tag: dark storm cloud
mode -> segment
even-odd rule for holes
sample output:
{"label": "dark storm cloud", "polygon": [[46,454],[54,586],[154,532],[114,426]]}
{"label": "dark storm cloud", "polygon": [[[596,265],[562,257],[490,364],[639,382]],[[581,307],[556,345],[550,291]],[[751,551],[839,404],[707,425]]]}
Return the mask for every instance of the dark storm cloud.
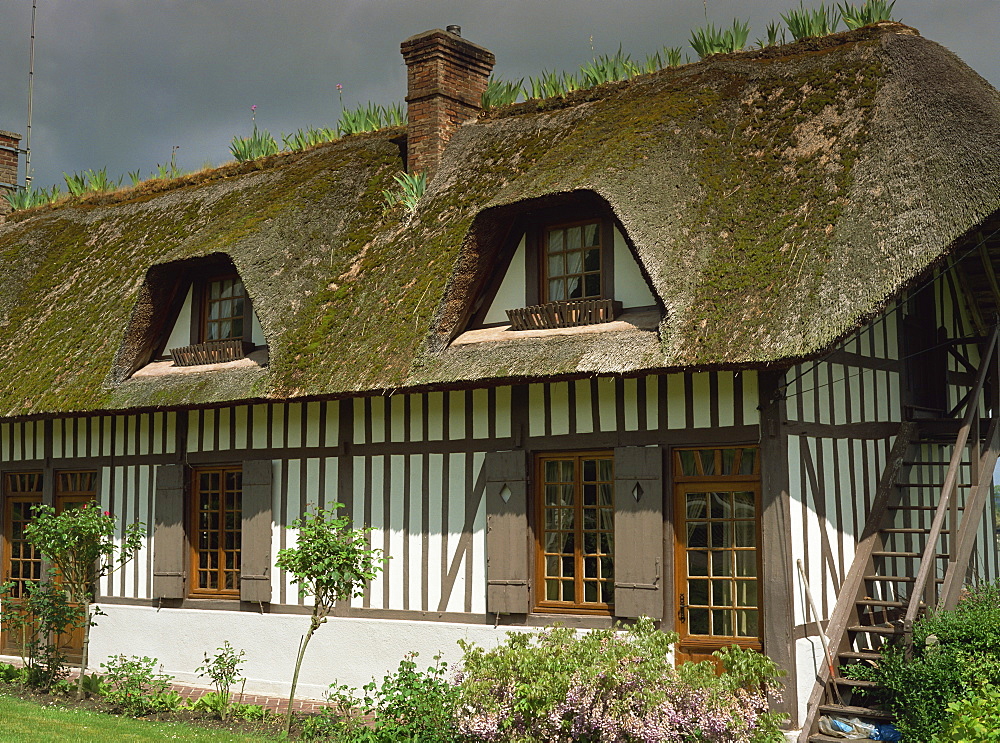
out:
{"label": "dark storm cloud", "polygon": [[[106,166],[115,176],[140,168],[145,176],[177,146],[179,163],[188,170],[227,160],[229,139],[250,129],[250,105],[257,104],[257,124],[277,133],[311,125],[333,125],[340,110],[335,85],[343,83],[345,104],[402,100],[406,80],[398,50],[400,41],[415,33],[453,23],[463,26],[463,35],[496,53],[498,75],[515,79],[549,70],[574,69],[597,53],[613,52],[619,45],[638,58],[665,45],[687,47],[690,29],[704,22],[706,3],[709,20],[727,24],[735,16],[751,20],[751,40],[762,36],[767,22],[797,2],[686,0],[595,2],[588,0],[409,0],[400,3],[381,0],[38,0],[32,163],[36,186],[60,182],[62,173]],[[897,0],[896,16],[954,51],[994,85],[1000,84],[1000,65],[992,49],[1000,15],[999,0]],[[0,0],[0,129],[25,132],[28,46],[31,0]]]}

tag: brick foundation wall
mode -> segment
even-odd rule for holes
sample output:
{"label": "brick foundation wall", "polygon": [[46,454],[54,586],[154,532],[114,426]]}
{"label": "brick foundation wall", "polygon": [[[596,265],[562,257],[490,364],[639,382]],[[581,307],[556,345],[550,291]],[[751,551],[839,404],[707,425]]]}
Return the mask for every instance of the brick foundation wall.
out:
{"label": "brick foundation wall", "polygon": [[408,105],[407,154],[407,170],[412,173],[422,172],[431,177],[452,134],[461,123],[478,115],[481,108],[481,98],[495,62],[495,56],[486,49],[463,39],[458,34],[438,29],[411,37],[401,44],[401,52],[407,66],[408,83],[406,100]]}
{"label": "brick foundation wall", "polygon": [[18,179],[18,148],[20,140],[20,135],[0,130],[0,216],[10,213],[10,207],[6,199],[2,198],[2,194],[16,187]]}

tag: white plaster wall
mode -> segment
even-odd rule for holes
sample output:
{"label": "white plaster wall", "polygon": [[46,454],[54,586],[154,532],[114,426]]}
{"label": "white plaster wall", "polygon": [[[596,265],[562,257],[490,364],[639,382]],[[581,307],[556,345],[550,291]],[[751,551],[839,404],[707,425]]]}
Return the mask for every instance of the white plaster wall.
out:
{"label": "white plaster wall", "polygon": [[[182,682],[205,683],[194,671],[203,662],[205,651],[212,652],[227,640],[235,647],[247,651],[243,669],[248,693],[287,694],[301,635],[308,629],[309,616],[195,609],[166,609],[113,605],[100,606],[105,613],[92,631],[90,658],[93,669],[117,653],[158,658],[164,670]],[[331,618],[313,636],[304,660],[297,697],[319,699],[333,682],[359,687],[394,670],[407,652],[418,651],[418,666],[432,665],[434,655],[440,653],[451,666],[462,656],[456,640],[465,639],[489,648],[501,643],[510,627],[426,621]]]}
{"label": "white plaster wall", "polygon": [[622,308],[652,306],[656,304],[649,287],[621,232],[615,226],[614,231],[614,298],[624,303]]}
{"label": "white plaster wall", "polygon": [[251,340],[255,345],[260,346],[267,345],[267,342],[259,320],[255,311],[253,311],[251,321]]}
{"label": "white plaster wall", "polygon": [[523,307],[527,305],[525,288],[526,282],[525,270],[526,256],[526,243],[523,235],[507,270],[505,276],[485,318],[485,323],[507,323],[508,319],[505,310]]}
{"label": "white plaster wall", "polygon": [[[819,671],[826,663],[821,641],[818,636],[796,639],[794,650],[797,674],[798,720],[804,720],[806,716],[808,699],[813,689]],[[790,696],[793,690],[786,689],[786,696]]]}
{"label": "white plaster wall", "polygon": [[169,356],[169,349],[186,346],[191,343],[191,317],[193,288],[189,288],[180,312],[171,332],[165,347],[165,355]]}

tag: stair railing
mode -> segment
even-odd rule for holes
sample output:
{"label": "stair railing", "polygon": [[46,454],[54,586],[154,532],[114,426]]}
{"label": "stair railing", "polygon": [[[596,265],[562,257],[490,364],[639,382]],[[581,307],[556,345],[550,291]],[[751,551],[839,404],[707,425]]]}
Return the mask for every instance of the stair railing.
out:
{"label": "stair railing", "polygon": [[[981,434],[979,417],[980,401],[987,377],[996,365],[997,343],[1000,324],[993,329],[982,355],[974,386],[967,397],[967,408],[955,442],[947,473],[944,481],[940,500],[936,509],[910,596],[903,623],[904,645],[908,656],[912,651],[912,634],[913,624],[922,605],[935,606],[939,604],[937,595],[924,598],[929,589],[935,594],[938,584],[930,578],[933,574],[936,578],[936,562],[938,555],[938,545],[945,523],[950,520],[949,559],[958,557],[954,550],[961,539],[956,531],[958,527],[958,500],[955,495],[958,478],[969,436],[973,432],[977,443]],[[973,456],[970,465],[974,477],[984,474],[991,479],[991,472],[983,473],[975,469],[982,465],[980,456]],[[978,518],[969,528],[971,514],[967,513],[962,522],[962,531],[970,529],[974,532],[978,524]],[[994,375],[994,388],[999,379]],[[970,542],[970,555],[974,537]],[[942,600],[946,596],[942,590]]]}

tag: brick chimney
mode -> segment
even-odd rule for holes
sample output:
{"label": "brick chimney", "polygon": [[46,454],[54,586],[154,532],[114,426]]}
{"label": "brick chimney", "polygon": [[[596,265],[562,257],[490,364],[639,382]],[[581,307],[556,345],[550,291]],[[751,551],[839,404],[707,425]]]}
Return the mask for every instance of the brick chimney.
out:
{"label": "brick chimney", "polygon": [[18,175],[18,163],[20,135],[6,131],[0,130],[0,216],[10,213],[11,209],[6,199],[3,198],[3,194],[17,189]]}
{"label": "brick chimney", "polygon": [[461,123],[478,115],[481,108],[481,98],[495,62],[495,56],[486,49],[461,38],[459,26],[448,26],[448,31],[437,29],[410,37],[401,44],[401,52],[407,66],[408,89],[407,170],[412,173],[421,172],[432,175],[451,135]]}

